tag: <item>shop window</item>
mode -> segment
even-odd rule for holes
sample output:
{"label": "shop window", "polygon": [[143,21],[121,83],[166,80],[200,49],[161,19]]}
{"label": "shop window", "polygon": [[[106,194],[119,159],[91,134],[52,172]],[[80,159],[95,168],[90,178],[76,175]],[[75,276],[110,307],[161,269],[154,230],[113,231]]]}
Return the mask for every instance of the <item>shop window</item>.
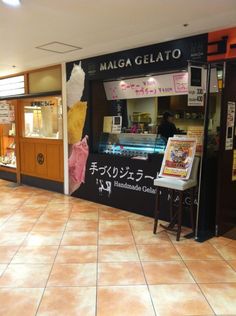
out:
{"label": "shop window", "polygon": [[61,96],[56,97],[38,98],[33,98],[22,100],[21,102],[23,110],[23,132],[22,130],[23,137],[38,138],[43,138],[62,139],[62,107]]}

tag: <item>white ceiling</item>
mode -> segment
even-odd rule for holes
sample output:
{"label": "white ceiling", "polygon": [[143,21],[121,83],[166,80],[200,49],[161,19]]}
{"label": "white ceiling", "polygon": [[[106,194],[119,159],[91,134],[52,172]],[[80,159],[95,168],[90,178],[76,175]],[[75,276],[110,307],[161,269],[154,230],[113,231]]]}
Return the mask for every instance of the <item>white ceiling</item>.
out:
{"label": "white ceiling", "polygon": [[[0,76],[58,63],[102,54],[164,41],[228,27],[236,25],[236,0],[117,0],[22,0],[22,6],[16,8],[8,7],[0,2]],[[36,49],[35,47],[54,41],[62,42],[72,45],[82,47],[82,50],[64,54],[59,54]],[[183,23],[189,23],[188,27],[184,28]],[[13,70],[12,65],[17,65]]]}

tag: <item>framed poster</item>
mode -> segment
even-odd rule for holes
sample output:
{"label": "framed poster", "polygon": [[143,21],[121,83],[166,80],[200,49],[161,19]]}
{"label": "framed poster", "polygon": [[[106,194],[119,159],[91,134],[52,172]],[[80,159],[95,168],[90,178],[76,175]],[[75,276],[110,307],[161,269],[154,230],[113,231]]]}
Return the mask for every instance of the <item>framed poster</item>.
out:
{"label": "framed poster", "polygon": [[196,139],[188,138],[178,138],[172,137],[174,138],[169,138],[167,145],[162,163],[160,174],[161,177],[178,178],[176,179],[188,180],[190,176],[193,162],[196,150]]}
{"label": "framed poster", "polygon": [[226,150],[232,150],[233,148],[234,131],[235,115],[235,102],[233,102],[229,101],[228,104],[227,114],[226,131],[225,149]]}

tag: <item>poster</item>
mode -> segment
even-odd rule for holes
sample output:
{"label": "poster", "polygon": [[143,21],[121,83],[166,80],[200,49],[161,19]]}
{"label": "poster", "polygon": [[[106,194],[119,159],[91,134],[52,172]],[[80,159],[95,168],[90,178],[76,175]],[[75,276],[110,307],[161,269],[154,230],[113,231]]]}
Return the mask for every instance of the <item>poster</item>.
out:
{"label": "poster", "polygon": [[10,113],[10,108],[9,104],[8,104],[4,102],[5,103],[0,103],[0,124],[9,124],[11,120]]}
{"label": "poster", "polygon": [[160,176],[165,177],[176,178],[185,180],[189,179],[195,154],[196,148],[196,140],[189,138],[184,138],[169,138],[165,152],[160,172]]}
{"label": "poster", "polygon": [[188,106],[203,106],[204,104],[204,84],[205,72],[203,68],[202,67],[190,66],[188,72],[189,70],[188,79]]}
{"label": "poster", "polygon": [[141,98],[159,96],[165,96],[187,94],[188,92],[188,72],[180,73],[168,74],[156,76],[148,77],[136,78],[118,81],[105,82],[104,86],[106,94],[108,100],[126,99]]}
{"label": "poster", "polygon": [[204,130],[203,126],[189,126],[188,128],[187,135],[189,138],[196,139],[196,154],[199,156],[201,156],[203,148],[203,142]]}
{"label": "poster", "polygon": [[235,115],[235,102],[233,102],[229,101],[228,104],[227,114],[226,129],[226,137],[225,146],[225,150],[232,150],[233,148],[234,129]]}
{"label": "poster", "polygon": [[232,174],[232,181],[236,181],[236,150],[234,150],[233,153],[233,159]]}

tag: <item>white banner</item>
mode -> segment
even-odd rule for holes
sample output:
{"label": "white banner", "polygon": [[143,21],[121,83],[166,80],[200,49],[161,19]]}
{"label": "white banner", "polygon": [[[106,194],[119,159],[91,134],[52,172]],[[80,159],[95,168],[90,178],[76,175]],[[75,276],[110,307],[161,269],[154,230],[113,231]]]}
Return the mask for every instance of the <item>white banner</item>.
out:
{"label": "white banner", "polygon": [[166,96],[186,94],[188,93],[188,72],[181,72],[179,73],[167,74],[158,76],[137,78],[118,81],[104,82],[105,91],[108,100],[126,99],[141,98],[151,97]]}

